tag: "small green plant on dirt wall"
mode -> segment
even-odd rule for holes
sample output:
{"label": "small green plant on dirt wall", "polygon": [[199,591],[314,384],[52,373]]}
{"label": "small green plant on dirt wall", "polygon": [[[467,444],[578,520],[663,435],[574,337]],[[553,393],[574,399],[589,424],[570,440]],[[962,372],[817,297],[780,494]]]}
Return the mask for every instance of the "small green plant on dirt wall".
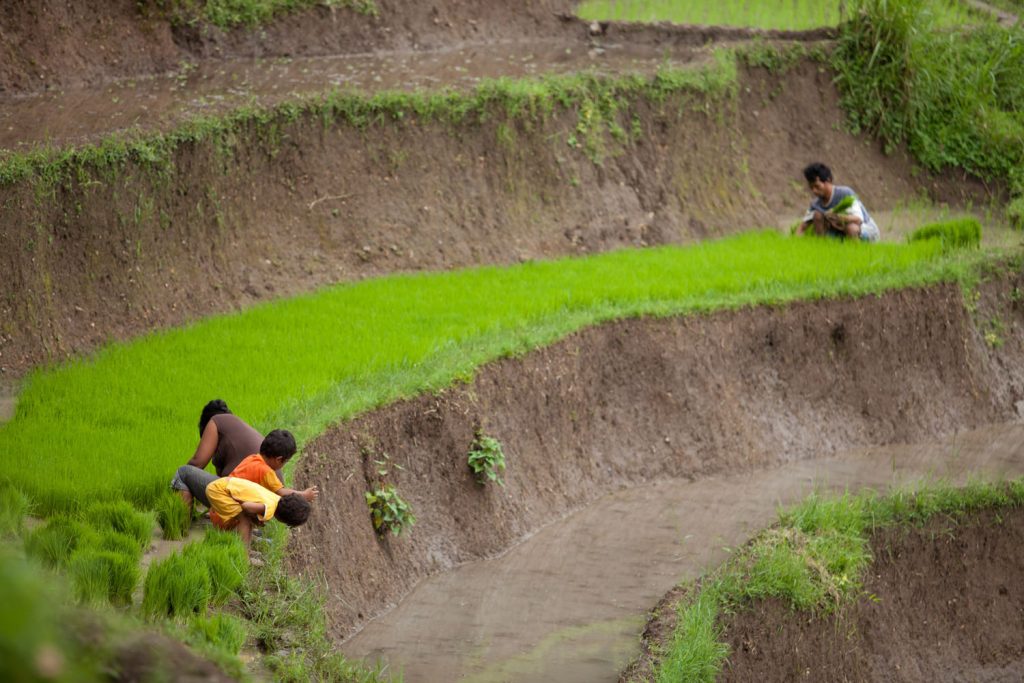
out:
{"label": "small green plant on dirt wall", "polygon": [[482,432],[477,431],[475,440],[468,454],[468,464],[480,484],[485,484],[489,482],[495,482],[503,487],[503,482],[500,473],[506,470],[506,462],[501,443],[495,438],[487,435]]}
{"label": "small green plant on dirt wall", "polygon": [[382,484],[379,488],[365,493],[365,498],[370,511],[374,528],[377,533],[382,534],[389,532],[396,536],[400,535],[402,531],[412,526],[416,521],[409,505],[398,494],[394,486],[387,484]]}

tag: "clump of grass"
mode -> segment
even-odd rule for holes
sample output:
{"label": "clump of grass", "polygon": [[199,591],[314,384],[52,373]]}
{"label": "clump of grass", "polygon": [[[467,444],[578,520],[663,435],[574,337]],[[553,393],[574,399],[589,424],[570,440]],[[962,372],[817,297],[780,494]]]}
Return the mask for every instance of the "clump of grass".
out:
{"label": "clump of grass", "polygon": [[28,555],[40,561],[45,565],[52,568],[66,567],[77,547],[94,546],[98,540],[98,534],[92,527],[79,520],[66,515],[58,515],[53,517],[43,526],[30,532],[25,540],[25,550]]}
{"label": "clump of grass", "polygon": [[83,517],[95,527],[104,528],[109,528],[135,539],[140,548],[145,549],[151,545],[154,525],[154,519],[152,514],[138,511],[126,502],[104,502],[96,503],[86,508]]}
{"label": "clump of grass", "polygon": [[29,498],[18,489],[10,486],[0,486],[0,537],[15,535],[20,535],[24,529],[25,518],[28,514],[31,506]]}
{"label": "clump of grass", "polygon": [[1018,114],[1024,109],[1024,47],[1021,28],[1004,28],[992,23],[954,31],[937,31],[934,9],[926,0],[850,0],[851,18],[845,25],[832,61],[852,129],[879,135],[889,148],[905,143],[921,163],[930,170],[958,167],[980,178],[1007,183],[1014,197],[1013,207],[1024,195],[1024,122]]}
{"label": "clump of grass", "polygon": [[201,643],[223,651],[231,655],[237,655],[244,644],[247,636],[247,629],[244,621],[234,616],[224,613],[215,613],[207,616],[195,615],[190,618],[188,630],[189,638],[193,643]]}
{"label": "clump of grass", "polygon": [[183,557],[196,564],[205,567],[209,576],[211,589],[210,602],[216,605],[225,603],[236,594],[243,582],[248,568],[248,560],[247,551],[238,534],[209,529],[202,542],[188,544],[182,551]]}
{"label": "clump of grass", "polygon": [[929,224],[917,229],[907,237],[909,242],[931,239],[940,240],[945,250],[950,250],[964,248],[980,248],[982,230],[980,222],[975,218],[962,218]]}
{"label": "clump of grass", "polygon": [[79,543],[79,547],[88,548],[93,548],[104,551],[111,551],[132,559],[137,563],[141,558],[143,550],[134,538],[125,534],[109,529],[97,531],[85,541]]}
{"label": "clump of grass", "polygon": [[151,617],[181,617],[204,612],[211,599],[212,589],[210,576],[205,563],[199,563],[177,552],[164,559],[153,563],[148,570],[144,584],[143,613]]}
{"label": "clump of grass", "polygon": [[184,538],[191,526],[191,512],[176,493],[165,493],[158,501],[156,507],[156,516],[163,533],[164,538],[168,540],[178,540]]}
{"label": "clump of grass", "polygon": [[378,16],[378,9],[374,0],[140,0],[140,4],[148,3],[159,9],[170,12],[176,21],[192,23],[198,21],[203,21],[225,29],[237,26],[255,27],[268,22],[278,15],[293,12],[315,6],[338,7],[349,8],[359,13],[372,16]]}
{"label": "clump of grass", "polygon": [[94,604],[109,602],[116,605],[131,605],[132,595],[139,578],[138,558],[107,550],[85,548],[79,550],[72,556],[68,569],[76,597],[80,602]]}
{"label": "clump of grass", "polygon": [[751,601],[771,596],[788,602],[794,609],[829,612],[861,594],[862,574],[872,559],[869,549],[870,535],[876,530],[898,524],[921,524],[940,514],[956,519],[979,510],[1024,505],[1024,478],[1004,484],[971,483],[959,488],[942,484],[914,490],[900,490],[882,498],[873,492],[828,499],[814,494],[801,504],[780,514],[778,525],[763,532],[736,553],[726,564],[694,584],[677,606],[679,618],[675,632],[655,670],[657,681],[715,681],[729,652],[728,644],[720,641],[722,631],[717,618],[722,611],[744,609]]}

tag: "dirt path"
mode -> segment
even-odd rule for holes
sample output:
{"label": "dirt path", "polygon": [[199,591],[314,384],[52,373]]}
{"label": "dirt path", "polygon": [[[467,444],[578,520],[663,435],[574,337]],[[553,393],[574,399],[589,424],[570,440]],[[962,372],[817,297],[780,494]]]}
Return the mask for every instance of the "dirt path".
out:
{"label": "dirt path", "polygon": [[887,486],[921,480],[1011,477],[1024,474],[1024,424],[1008,424],[972,431],[938,443],[862,449],[831,458],[806,461],[743,475],[716,477],[691,482],[672,480],[608,495],[565,520],[545,528],[498,559],[469,564],[424,581],[397,608],[374,621],[342,646],[348,656],[385,659],[393,669],[403,669],[406,681],[614,681],[623,665],[638,652],[638,634],[648,609],[679,580],[694,577],[728,557],[726,548],[740,545],[758,529],[772,522],[778,505],[794,503],[818,487],[837,490]]}
{"label": "dirt path", "polygon": [[579,40],[506,41],[430,51],[408,51],[320,57],[230,60],[205,62],[164,75],[117,81],[103,86],[0,98],[0,149],[23,149],[45,144],[84,143],[115,132],[166,130],[191,118],[220,114],[246,105],[269,105],[338,88],[368,92],[451,88],[469,89],[484,79],[589,72],[604,74],[653,73],[662,65],[683,66],[708,54],[700,48],[662,46],[654,43],[593,42],[581,36]]}

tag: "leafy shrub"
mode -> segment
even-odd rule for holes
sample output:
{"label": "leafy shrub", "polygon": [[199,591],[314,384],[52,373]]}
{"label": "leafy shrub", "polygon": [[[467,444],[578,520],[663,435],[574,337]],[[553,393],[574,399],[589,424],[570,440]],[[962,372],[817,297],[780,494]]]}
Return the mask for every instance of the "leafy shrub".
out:
{"label": "leafy shrub", "polygon": [[210,581],[211,595],[210,599],[213,604],[223,604],[233,596],[241,586],[245,578],[248,565],[247,549],[238,534],[213,531],[207,534],[202,542],[188,544],[182,551],[182,555],[190,561],[206,568]]}
{"label": "leafy shrub", "polygon": [[145,549],[151,544],[154,524],[153,514],[138,511],[126,502],[110,502],[108,503],[96,503],[87,508],[84,514],[84,519],[95,527],[102,528],[110,528],[120,533],[125,534],[135,539],[141,548]]}
{"label": "leafy shrub", "polygon": [[500,475],[506,468],[506,462],[500,442],[494,438],[478,431],[476,438],[468,455],[468,465],[482,485],[490,481],[503,485]]}
{"label": "leafy shrub", "polygon": [[938,239],[942,241],[944,251],[962,248],[976,248],[980,246],[981,234],[981,224],[976,218],[963,218],[929,224],[921,227],[908,236],[908,242],[930,239]]}
{"label": "leafy shrub", "polygon": [[132,595],[139,578],[138,558],[111,551],[92,548],[84,548],[75,552],[71,559],[68,570],[77,599],[85,603],[102,603],[108,601],[117,605],[131,605]]}
{"label": "leafy shrub", "polygon": [[189,639],[209,645],[233,655],[238,655],[245,641],[247,634],[245,622],[238,618],[225,613],[217,613],[207,616],[194,615],[189,621]]}
{"label": "leafy shrub", "polygon": [[366,502],[370,510],[374,528],[379,533],[390,532],[397,536],[405,529],[415,523],[415,518],[408,504],[402,500],[392,485],[384,485],[374,491],[365,493]]}
{"label": "leafy shrub", "polygon": [[3,486],[0,490],[0,537],[8,535],[18,535],[24,530],[24,519],[30,508],[30,502],[27,496],[15,487]]}
{"label": "leafy shrub", "polygon": [[168,540],[178,540],[184,538],[191,525],[191,515],[189,509],[177,494],[168,492],[161,497],[156,506],[156,513],[158,522],[163,532],[163,537]]}
{"label": "leafy shrub", "polygon": [[142,608],[145,614],[153,617],[184,616],[194,613],[202,613],[210,602],[212,590],[209,572],[205,564],[196,562],[180,553],[174,553],[165,559],[153,563],[150,567],[145,580]]}
{"label": "leafy shrub", "polygon": [[25,540],[26,553],[51,568],[66,567],[75,549],[96,544],[98,534],[93,528],[81,521],[64,515],[59,515],[52,518],[42,527],[31,532]]}

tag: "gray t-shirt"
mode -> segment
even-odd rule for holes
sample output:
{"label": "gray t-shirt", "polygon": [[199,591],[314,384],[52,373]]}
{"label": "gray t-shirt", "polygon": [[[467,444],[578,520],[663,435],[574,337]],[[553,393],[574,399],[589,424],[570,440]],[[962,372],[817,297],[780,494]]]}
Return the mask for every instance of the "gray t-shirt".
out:
{"label": "gray t-shirt", "polygon": [[838,205],[844,198],[852,196],[856,199],[863,219],[862,238],[871,241],[877,240],[879,231],[877,226],[867,210],[851,188],[847,186],[835,185],[829,202],[825,203],[817,197],[811,202],[808,215],[812,215],[814,211],[826,212]]}

